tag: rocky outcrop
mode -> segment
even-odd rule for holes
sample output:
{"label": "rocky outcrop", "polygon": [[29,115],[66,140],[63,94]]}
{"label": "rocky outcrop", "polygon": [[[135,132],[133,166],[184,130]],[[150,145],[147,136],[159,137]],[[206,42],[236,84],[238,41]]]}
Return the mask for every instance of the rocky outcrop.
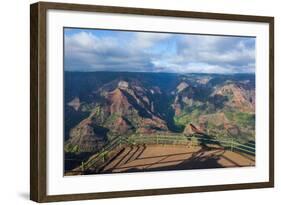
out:
{"label": "rocky outcrop", "polygon": [[118,87],[117,89],[116,89],[108,94],[107,97],[109,103],[110,109],[110,113],[113,114],[125,115],[129,110],[130,106],[131,106],[126,97],[123,93]]}
{"label": "rocky outcrop", "polygon": [[204,134],[204,131],[200,129],[200,127],[195,125],[191,123],[190,123],[187,125],[186,126],[183,133],[188,136],[190,135],[197,134]]}
{"label": "rocky outcrop", "polygon": [[81,152],[92,152],[100,148],[104,143],[104,139],[96,134],[92,125],[92,121],[89,119],[85,119],[70,131],[70,137],[66,144],[68,146],[74,147],[76,146],[78,151]]}
{"label": "rocky outcrop", "polygon": [[177,92],[179,93],[186,89],[186,88],[190,86],[185,82],[181,82],[177,87]]}
{"label": "rocky outcrop", "polygon": [[78,111],[80,107],[81,103],[80,104],[80,99],[77,97],[76,97],[71,101],[66,104],[71,107],[76,111]]}
{"label": "rocky outcrop", "polygon": [[222,86],[218,88],[214,91],[213,95],[217,95],[226,96],[228,97],[228,101],[226,103],[227,106],[234,108],[242,112],[252,112],[252,114],[255,110],[255,94],[254,90],[245,90],[243,87],[233,83],[229,84],[227,84]]}
{"label": "rocky outcrop", "polygon": [[67,83],[65,95],[66,102],[65,109],[66,124],[65,129],[66,133],[65,143],[80,150],[86,150],[96,149],[108,139],[113,136],[124,135],[129,135],[135,133],[160,133],[183,132],[187,135],[198,133],[222,133],[222,135],[228,135],[240,137],[253,138],[255,131],[255,84],[254,75],[245,75],[241,80],[241,75],[184,74],[180,75],[171,74],[141,73],[92,73],[81,73],[78,75],[67,74],[72,76],[65,80]]}

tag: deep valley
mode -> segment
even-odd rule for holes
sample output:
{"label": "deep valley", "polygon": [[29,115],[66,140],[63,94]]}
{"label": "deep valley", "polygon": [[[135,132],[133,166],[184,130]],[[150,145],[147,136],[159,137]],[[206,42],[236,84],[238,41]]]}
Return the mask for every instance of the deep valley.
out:
{"label": "deep valley", "polygon": [[245,144],[255,142],[255,74],[200,74],[192,73],[184,74],[164,73],[120,72],[64,72],[64,145],[65,157],[74,159],[75,163],[65,164],[65,169],[69,170],[74,168],[111,141],[121,136],[140,136],[167,135],[190,136],[194,134],[201,134],[223,140],[232,140],[238,143]]}

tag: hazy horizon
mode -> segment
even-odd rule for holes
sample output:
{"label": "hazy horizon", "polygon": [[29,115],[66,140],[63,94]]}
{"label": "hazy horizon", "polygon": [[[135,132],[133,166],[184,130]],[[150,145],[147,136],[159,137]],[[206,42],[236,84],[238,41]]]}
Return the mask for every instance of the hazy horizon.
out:
{"label": "hazy horizon", "polygon": [[72,72],[89,73],[101,72],[122,73],[145,73],[162,74],[177,74],[181,75],[190,74],[195,74],[210,75],[214,74],[215,75],[229,75],[242,74],[255,75],[255,72],[243,73],[239,72],[241,73],[207,73],[197,72],[184,73],[168,72],[157,72],[141,71],[119,71],[103,70],[91,71],[81,70],[83,71],[75,70],[64,70],[64,72]]}

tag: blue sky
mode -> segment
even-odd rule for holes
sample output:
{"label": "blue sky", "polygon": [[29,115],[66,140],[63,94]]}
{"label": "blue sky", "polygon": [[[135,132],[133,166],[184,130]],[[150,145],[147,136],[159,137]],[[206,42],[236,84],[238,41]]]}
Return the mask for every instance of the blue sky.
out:
{"label": "blue sky", "polygon": [[183,34],[161,33],[141,32],[119,31],[107,30],[64,28],[65,70],[70,71],[118,71],[141,72],[161,72],[184,73],[255,73],[255,38],[251,37],[218,36],[202,35]]}

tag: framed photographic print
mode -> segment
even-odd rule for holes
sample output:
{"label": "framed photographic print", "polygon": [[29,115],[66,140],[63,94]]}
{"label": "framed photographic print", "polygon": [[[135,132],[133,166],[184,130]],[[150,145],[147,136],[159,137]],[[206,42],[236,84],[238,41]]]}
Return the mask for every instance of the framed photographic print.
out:
{"label": "framed photographic print", "polygon": [[274,187],[274,21],[273,17],[132,8],[39,2],[31,5],[30,33],[31,45],[30,55],[31,69],[31,150],[30,185],[31,199],[38,202],[91,199],[199,192],[241,189]]}

